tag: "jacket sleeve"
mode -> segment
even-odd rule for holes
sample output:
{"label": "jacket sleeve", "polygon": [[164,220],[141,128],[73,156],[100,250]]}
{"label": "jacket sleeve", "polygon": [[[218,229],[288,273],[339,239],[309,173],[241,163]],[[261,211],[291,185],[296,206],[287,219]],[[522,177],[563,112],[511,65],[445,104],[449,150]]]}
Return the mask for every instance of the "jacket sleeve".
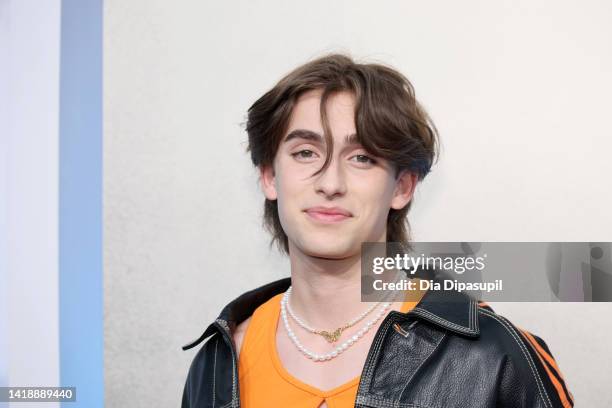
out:
{"label": "jacket sleeve", "polygon": [[521,352],[507,359],[500,384],[499,406],[521,408],[570,408],[574,406],[573,397],[569,391],[562,374],[547,345],[541,338],[529,332],[512,326]]}

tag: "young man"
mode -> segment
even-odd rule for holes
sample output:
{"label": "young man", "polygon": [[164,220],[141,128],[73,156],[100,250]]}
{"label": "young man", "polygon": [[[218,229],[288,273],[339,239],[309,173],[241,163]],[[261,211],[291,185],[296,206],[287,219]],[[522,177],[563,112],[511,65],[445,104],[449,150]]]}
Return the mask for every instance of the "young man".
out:
{"label": "young man", "polygon": [[416,185],[429,171],[437,153],[437,132],[416,98],[408,80],[393,69],[375,64],[359,64],[344,55],[331,55],[313,61],[291,72],[250,107],[247,124],[251,157],[260,172],[265,201],[265,221],[275,241],[290,258],[291,276],[243,294],[225,307],[200,338],[182,349],[190,349],[208,338],[193,360],[184,389],[182,407],[382,407],[573,407],[573,400],[545,343],[534,335],[521,331],[487,307],[458,292],[428,291],[415,300],[389,299],[375,304],[361,302],[361,242],[410,242],[406,218]]}

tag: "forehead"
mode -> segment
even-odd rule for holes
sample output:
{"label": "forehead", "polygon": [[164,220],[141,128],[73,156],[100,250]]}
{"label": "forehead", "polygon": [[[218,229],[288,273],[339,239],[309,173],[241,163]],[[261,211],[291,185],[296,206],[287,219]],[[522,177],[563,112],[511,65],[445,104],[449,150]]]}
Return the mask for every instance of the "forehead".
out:
{"label": "forehead", "polygon": [[[333,136],[342,136],[346,134],[355,132],[355,122],[354,118],[355,102],[355,98],[351,93],[344,91],[331,94],[326,101],[326,109],[327,119]],[[313,90],[303,93],[297,100],[291,114],[287,133],[297,129],[305,129],[314,131],[320,133],[324,132],[321,120],[320,109],[322,90]]]}

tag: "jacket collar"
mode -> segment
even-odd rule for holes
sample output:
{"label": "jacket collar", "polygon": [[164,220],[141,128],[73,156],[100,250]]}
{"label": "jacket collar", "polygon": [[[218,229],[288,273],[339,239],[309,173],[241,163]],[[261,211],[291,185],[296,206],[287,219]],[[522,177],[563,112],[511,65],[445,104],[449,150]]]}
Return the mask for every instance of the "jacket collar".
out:
{"label": "jacket collar", "polygon": [[[454,291],[428,290],[415,308],[405,314],[397,312],[406,316],[414,316],[446,330],[470,337],[479,337],[478,316],[478,302],[472,299],[465,294]],[[255,309],[272,297],[287,290],[291,283],[291,278],[285,278],[270,283],[245,293],[235,299],[223,308],[218,318],[212,323],[208,327],[199,338],[182,347],[183,351],[194,347],[216,332],[221,328],[229,333],[233,332],[235,326],[252,315]],[[434,282],[440,279],[434,277]]]}

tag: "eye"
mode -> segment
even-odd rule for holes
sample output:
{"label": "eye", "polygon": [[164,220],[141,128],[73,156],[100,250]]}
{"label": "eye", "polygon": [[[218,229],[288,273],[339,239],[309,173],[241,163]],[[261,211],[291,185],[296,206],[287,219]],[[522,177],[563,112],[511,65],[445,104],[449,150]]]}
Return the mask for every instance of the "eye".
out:
{"label": "eye", "polygon": [[305,149],[292,153],[290,155],[299,160],[306,160],[314,158],[317,156],[316,153],[311,150]]}
{"label": "eye", "polygon": [[361,164],[368,164],[372,165],[377,163],[376,160],[371,157],[367,155],[361,154],[350,157],[352,161],[353,160]]}

